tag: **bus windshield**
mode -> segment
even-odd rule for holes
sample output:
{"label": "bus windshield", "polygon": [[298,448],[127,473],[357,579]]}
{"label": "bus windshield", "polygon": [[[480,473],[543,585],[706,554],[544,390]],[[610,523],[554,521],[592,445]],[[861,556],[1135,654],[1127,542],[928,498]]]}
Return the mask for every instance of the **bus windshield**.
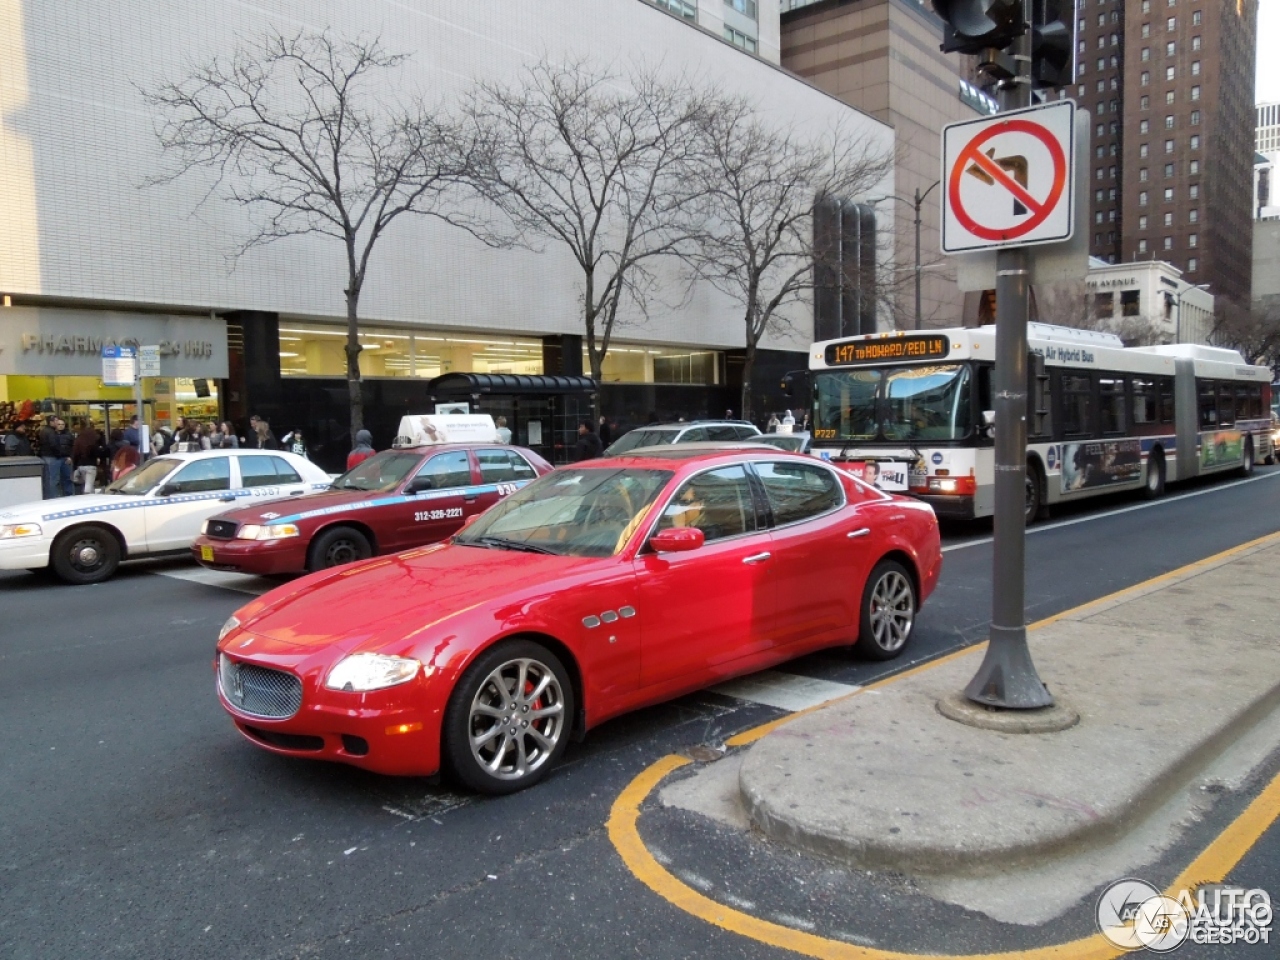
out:
{"label": "bus windshield", "polygon": [[815,440],[902,442],[952,441],[965,438],[971,433],[970,369],[968,364],[935,364],[820,372],[814,376],[815,423],[813,432]]}

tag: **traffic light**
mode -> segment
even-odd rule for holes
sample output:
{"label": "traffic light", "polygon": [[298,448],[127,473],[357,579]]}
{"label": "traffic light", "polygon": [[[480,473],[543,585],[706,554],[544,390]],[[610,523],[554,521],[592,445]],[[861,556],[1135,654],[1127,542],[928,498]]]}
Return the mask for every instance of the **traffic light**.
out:
{"label": "traffic light", "polygon": [[[1074,82],[1074,37],[1071,25],[1063,21],[1059,0],[1033,0],[1032,51],[1032,78],[1036,88],[1063,88]],[[1070,3],[1067,7],[1069,16],[1074,12],[1074,5]]]}
{"label": "traffic light", "polygon": [[1023,0],[932,0],[934,10],[945,22],[943,43],[940,48],[945,52],[959,52],[969,54],[977,54],[988,48],[1005,48],[1026,32],[1027,24],[1023,11]]}

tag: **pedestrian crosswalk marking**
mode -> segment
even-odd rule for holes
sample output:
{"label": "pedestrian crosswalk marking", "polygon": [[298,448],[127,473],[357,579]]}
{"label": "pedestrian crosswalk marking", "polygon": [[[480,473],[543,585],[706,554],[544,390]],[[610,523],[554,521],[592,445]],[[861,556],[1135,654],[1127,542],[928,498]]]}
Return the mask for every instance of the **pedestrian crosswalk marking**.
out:
{"label": "pedestrian crosswalk marking", "polygon": [[180,569],[152,571],[157,575],[235,591],[252,595],[260,595],[280,585],[282,581],[251,575],[213,570],[201,567],[185,567]]}

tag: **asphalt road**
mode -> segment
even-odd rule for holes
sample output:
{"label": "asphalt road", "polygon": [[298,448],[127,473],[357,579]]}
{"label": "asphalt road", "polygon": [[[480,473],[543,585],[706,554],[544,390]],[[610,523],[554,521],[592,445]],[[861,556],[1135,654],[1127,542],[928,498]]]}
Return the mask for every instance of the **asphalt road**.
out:
{"label": "asphalt road", "polygon": [[[6,734],[0,783],[0,958],[58,958],[517,957],[771,958],[793,956],[703,924],[657,898],[626,871],[603,830],[611,802],[636,774],[667,753],[722,740],[783,712],[762,702],[709,691],[618,719],[592,732],[548,781],[513,798],[483,799],[420,780],[391,780],[340,767],[272,757],[243,742],[215,702],[211,661],[216,630],[247,594],[187,579],[196,571],[182,560],[129,564],[114,581],[72,589],[35,576],[0,573],[0,727]],[[1046,616],[1280,529],[1280,467],[1260,469],[1251,481],[1181,486],[1150,506],[1126,497],[1063,512],[1028,535],[1028,619]],[[688,823],[669,840],[715,869],[731,872],[789,916],[830,915],[841,929],[884,943],[900,920],[884,899],[829,868]],[[990,529],[975,525],[949,534],[942,584],[921,615],[909,655],[890,665],[861,663],[837,652],[784,664],[781,673],[857,685],[983,637],[990,607]],[[1230,878],[1280,895],[1280,828],[1273,826]],[[985,930],[981,942],[1015,948],[1028,939],[1024,931]],[[946,912],[920,909],[910,923],[955,924]],[[1178,956],[1238,956],[1240,950],[1187,947]],[[1221,819],[1248,800],[1243,796],[1223,801]],[[803,876],[824,877],[826,886],[796,882]]]}

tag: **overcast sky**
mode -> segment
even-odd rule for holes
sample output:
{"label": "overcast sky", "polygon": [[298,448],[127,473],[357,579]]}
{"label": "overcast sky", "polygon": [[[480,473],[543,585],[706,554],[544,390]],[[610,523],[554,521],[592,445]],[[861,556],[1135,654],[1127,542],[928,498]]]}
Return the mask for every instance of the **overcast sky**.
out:
{"label": "overcast sky", "polygon": [[1280,101],[1280,56],[1276,56],[1280,49],[1280,0],[1260,0],[1258,17],[1257,38],[1257,81],[1255,98],[1258,103]]}

